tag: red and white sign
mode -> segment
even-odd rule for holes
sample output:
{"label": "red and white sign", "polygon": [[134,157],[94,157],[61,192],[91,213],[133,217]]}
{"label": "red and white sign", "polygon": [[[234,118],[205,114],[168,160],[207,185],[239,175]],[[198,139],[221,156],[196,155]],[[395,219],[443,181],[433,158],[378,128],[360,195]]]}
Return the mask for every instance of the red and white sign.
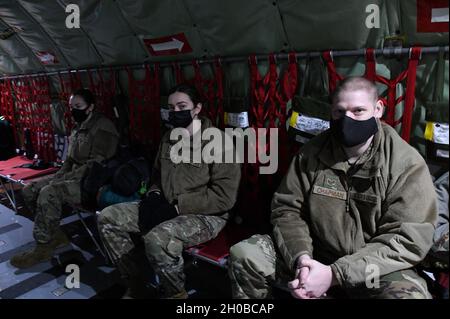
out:
{"label": "red and white sign", "polygon": [[42,51],[38,51],[34,53],[36,54],[36,55],[42,64],[47,65],[53,65],[58,63],[58,61],[55,55],[49,52]]}
{"label": "red and white sign", "polygon": [[193,51],[184,33],[180,33],[173,35],[159,38],[149,39],[143,39],[143,41],[150,53],[155,56],[172,55],[183,54],[188,53]]}
{"label": "red and white sign", "polygon": [[417,32],[449,32],[449,0],[417,0]]}

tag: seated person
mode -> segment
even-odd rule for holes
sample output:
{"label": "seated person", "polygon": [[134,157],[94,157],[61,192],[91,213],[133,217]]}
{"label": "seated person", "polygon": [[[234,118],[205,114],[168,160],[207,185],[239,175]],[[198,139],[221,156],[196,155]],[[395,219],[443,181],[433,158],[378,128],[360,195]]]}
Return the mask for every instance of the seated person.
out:
{"label": "seated person", "polygon": [[380,121],[383,111],[383,104],[378,98],[376,86],[364,77],[349,77],[342,81],[332,96],[331,128],[307,143],[293,160],[287,173],[273,197],[271,219],[273,226],[273,235],[256,235],[233,246],[230,251],[230,263],[229,272],[232,283],[233,298],[266,298],[271,296],[271,282],[288,282],[287,287],[295,298],[307,299],[324,297],[331,288],[343,297],[358,298],[431,298],[425,282],[413,268],[425,257],[432,244],[435,223],[437,217],[436,196],[432,180],[425,162],[418,152],[399,137],[394,129]]}
{"label": "seated person", "polygon": [[[142,297],[145,282],[130,251],[135,247],[129,233],[138,233],[145,243],[145,254],[151,266],[160,279],[160,296],[167,298],[187,298],[187,293],[184,286],[185,282],[182,253],[185,248],[200,244],[215,238],[224,227],[228,218],[228,212],[235,204],[240,178],[240,165],[235,163],[206,163],[203,158],[199,163],[194,162],[189,154],[187,160],[180,163],[172,159],[171,150],[176,144],[169,136],[174,129],[185,128],[187,140],[177,141],[183,143],[196,140],[203,130],[214,127],[210,120],[199,115],[202,107],[198,94],[194,88],[183,83],[171,90],[168,101],[170,109],[170,121],[174,128],[163,136],[155,161],[151,179],[152,185],[146,199],[139,202],[117,204],[103,209],[98,218],[99,231],[104,244],[127,284],[128,290],[124,297]],[[189,153],[203,150],[206,144],[203,140],[200,146],[190,142]],[[221,136],[225,137],[224,132],[217,129]],[[231,150],[223,150],[223,154]]]}
{"label": "seated person", "polygon": [[113,156],[116,151],[119,136],[113,123],[104,116],[95,111],[95,103],[93,94],[88,89],[79,89],[72,94],[69,101],[72,116],[76,123],[69,139],[69,146],[67,158],[60,170],[54,176],[29,184],[23,188],[22,193],[26,206],[35,214],[33,234],[37,245],[31,250],[15,256],[10,260],[11,264],[18,268],[27,268],[44,261],[50,260],[56,248],[69,244],[69,240],[60,229],[61,212],[63,204],[76,205],[81,204],[81,190],[80,183],[90,162],[95,161],[100,162]]}
{"label": "seated person", "polygon": [[420,266],[433,273],[436,281],[430,284],[435,288],[435,293],[437,297],[448,299],[448,284],[449,262],[449,172],[447,171],[434,181],[438,200],[438,207],[439,213],[438,220],[433,240],[433,244],[427,256]]}

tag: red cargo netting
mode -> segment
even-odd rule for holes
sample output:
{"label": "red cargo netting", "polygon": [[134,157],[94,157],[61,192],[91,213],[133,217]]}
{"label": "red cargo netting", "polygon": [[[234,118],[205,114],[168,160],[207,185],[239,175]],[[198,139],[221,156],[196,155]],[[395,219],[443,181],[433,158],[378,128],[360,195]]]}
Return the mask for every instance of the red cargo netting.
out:
{"label": "red cargo netting", "polygon": [[[407,142],[409,142],[411,132],[412,118],[415,102],[415,96],[416,74],[418,62],[421,56],[421,47],[414,47],[410,49],[409,61],[407,69],[402,72],[396,77],[393,79],[388,79],[382,76],[376,74],[376,64],[375,55],[373,49],[367,49],[366,54],[367,67],[366,72],[366,77],[371,80],[381,83],[387,86],[387,98],[381,96],[381,98],[387,109],[386,111],[385,122],[394,127],[401,123],[401,137]],[[401,102],[404,101],[403,115],[400,119],[396,120],[395,117],[396,106]],[[406,90],[404,94],[398,97],[397,96],[397,85],[404,81],[406,78]]]}
{"label": "red cargo netting", "polygon": [[158,149],[160,138],[160,78],[159,65],[155,64],[152,71],[148,65],[145,65],[145,78],[142,80],[136,80],[131,69],[127,68],[129,83],[130,105],[129,104],[130,118],[130,137],[132,141],[137,142],[149,148],[152,152]]}
{"label": "red cargo netting", "polygon": [[51,112],[51,97],[49,81],[48,77],[43,76],[41,77],[37,77],[30,79],[31,91],[32,91],[33,107],[35,111],[32,115],[33,121],[34,119],[37,138],[37,155],[46,161],[54,161],[56,158],[54,147],[54,136]]}
{"label": "red cargo netting", "polygon": [[72,130],[74,123],[71,114],[69,106],[69,99],[72,93],[76,90],[82,88],[82,82],[78,71],[70,72],[64,76],[60,73],[58,73],[60,84],[60,94],[59,94],[61,102],[65,109],[64,117],[67,135],[70,135],[70,131]]}
{"label": "red cargo netting", "polygon": [[109,79],[105,79],[105,71],[96,70],[95,74],[90,70],[88,70],[89,83],[89,87],[95,96],[96,100],[95,104],[98,111],[106,116],[110,119],[112,119],[116,116],[113,113],[113,99],[116,94],[116,72],[110,68],[109,71]]}
{"label": "red cargo netting", "polygon": [[195,74],[193,81],[193,83],[196,87],[204,104],[203,103],[202,113],[206,115],[212,122],[215,126],[224,129],[224,117],[223,102],[224,102],[223,79],[224,75],[220,58],[216,58],[214,62],[214,73],[213,78],[207,79],[203,76],[198,61],[194,60],[192,63],[194,68]]}
{"label": "red cargo netting", "polygon": [[16,107],[19,117],[17,127],[23,133],[27,128],[30,133],[31,141],[34,152],[42,159],[46,161],[55,161],[54,140],[53,129],[51,117],[51,100],[49,83],[47,77],[37,77],[33,78],[27,77],[20,80],[13,81],[12,84],[16,98]]}
{"label": "red cargo netting", "polygon": [[[27,77],[21,79],[12,81],[12,87],[16,98],[15,105],[16,111],[18,115],[18,119],[16,128],[20,133],[24,133],[27,128],[30,133],[31,142],[34,152],[38,151],[37,150],[37,136],[35,127],[36,123],[34,121],[33,117],[32,94]],[[32,157],[34,154],[31,154]]]}
{"label": "red cargo netting", "polygon": [[4,116],[8,120],[12,127],[15,141],[17,146],[19,142],[16,130],[16,118],[14,108],[14,99],[12,93],[12,89],[11,80],[7,79],[0,82],[0,115]]}
{"label": "red cargo netting", "polygon": [[217,57],[213,64],[213,78],[207,79],[202,73],[198,60],[192,60],[192,65],[194,69],[194,78],[187,80],[185,78],[181,66],[177,63],[172,63],[175,76],[176,84],[187,83],[195,87],[197,90],[203,103],[201,114],[206,116],[212,121],[213,125],[222,129],[225,127],[224,120],[224,110],[223,106],[224,102],[224,74],[220,58]]}
{"label": "red cargo netting", "polygon": [[[410,49],[408,68],[391,80],[376,74],[376,63],[374,49],[370,48],[366,49],[366,71],[364,76],[368,79],[372,81],[381,83],[387,86],[387,97],[380,97],[386,108],[384,119],[386,123],[394,127],[401,123],[402,125],[401,132],[401,136],[405,141],[409,142],[411,132],[412,118],[414,109],[415,97],[416,73],[418,62],[421,56],[421,47],[414,47]],[[334,91],[338,84],[344,77],[336,72],[336,68],[331,51],[323,52],[323,57],[326,61],[329,78],[329,90],[330,94]],[[397,85],[403,82],[406,78],[406,89],[405,93],[397,98]],[[403,114],[400,119],[395,120],[396,107],[402,102],[404,102]]]}

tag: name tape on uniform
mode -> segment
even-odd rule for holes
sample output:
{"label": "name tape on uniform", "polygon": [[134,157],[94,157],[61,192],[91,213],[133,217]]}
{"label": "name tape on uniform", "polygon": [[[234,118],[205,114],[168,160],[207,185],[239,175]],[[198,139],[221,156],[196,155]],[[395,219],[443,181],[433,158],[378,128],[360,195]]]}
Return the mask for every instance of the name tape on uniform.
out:
{"label": "name tape on uniform", "polygon": [[313,188],[313,193],[329,197],[337,198],[342,200],[346,200],[347,198],[347,192],[343,191],[340,191],[315,185]]}

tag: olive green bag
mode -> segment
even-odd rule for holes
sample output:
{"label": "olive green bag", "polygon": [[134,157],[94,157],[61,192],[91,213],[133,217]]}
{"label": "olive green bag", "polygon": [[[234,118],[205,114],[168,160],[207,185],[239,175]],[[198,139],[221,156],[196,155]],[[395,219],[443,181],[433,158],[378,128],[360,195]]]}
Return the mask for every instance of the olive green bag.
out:
{"label": "olive green bag", "polygon": [[[309,57],[306,62],[303,80],[300,85],[300,90],[299,95],[296,95],[293,100],[292,111],[289,123],[288,133],[291,138],[301,144],[305,143],[315,136],[329,128],[331,106],[329,102],[329,96],[327,88],[328,87],[326,79],[324,65],[322,59],[317,59],[317,63],[313,64]],[[318,79],[313,79],[311,74],[318,75]]]}
{"label": "olive green bag", "polygon": [[424,135],[426,141],[426,150],[427,160],[434,162],[444,162],[448,164],[449,152],[449,143],[448,139],[449,133],[449,112],[448,101],[444,101],[443,97],[445,77],[445,53],[442,47],[441,49],[438,58],[436,69],[435,88],[433,94],[433,100],[426,102],[426,127]]}

